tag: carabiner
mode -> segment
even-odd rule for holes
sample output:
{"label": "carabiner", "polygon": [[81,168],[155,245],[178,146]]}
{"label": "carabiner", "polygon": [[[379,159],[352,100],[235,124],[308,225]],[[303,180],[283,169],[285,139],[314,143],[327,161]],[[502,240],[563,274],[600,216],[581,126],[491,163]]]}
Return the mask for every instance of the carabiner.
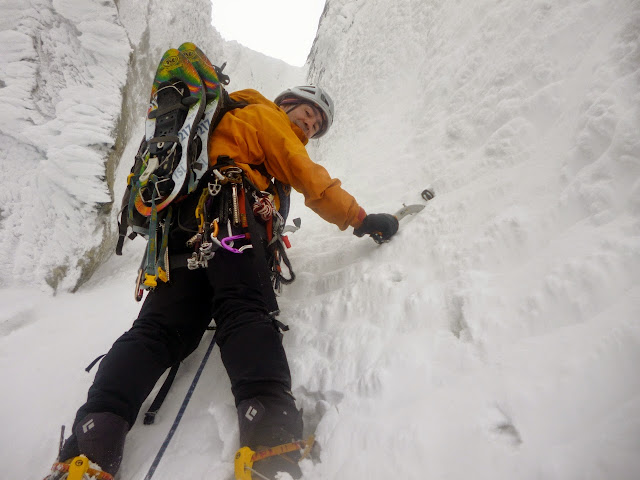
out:
{"label": "carabiner", "polygon": [[252,245],[245,245],[237,249],[227,243],[237,240],[246,238],[245,234],[241,234],[237,235],[231,236],[221,239],[221,246],[228,251],[232,253],[241,254],[247,249],[252,248]]}
{"label": "carabiner", "polygon": [[219,223],[218,225],[219,220],[217,217],[212,223],[211,221],[210,228],[214,229],[213,230],[213,232],[211,234],[212,237],[217,237],[219,233]]}
{"label": "carabiner", "polygon": [[245,238],[245,234],[241,234],[239,235],[235,235],[223,238],[221,242],[222,247],[228,251],[239,254],[242,253],[239,249],[233,248],[233,246],[228,244],[228,242],[232,242],[235,240],[237,240]]}

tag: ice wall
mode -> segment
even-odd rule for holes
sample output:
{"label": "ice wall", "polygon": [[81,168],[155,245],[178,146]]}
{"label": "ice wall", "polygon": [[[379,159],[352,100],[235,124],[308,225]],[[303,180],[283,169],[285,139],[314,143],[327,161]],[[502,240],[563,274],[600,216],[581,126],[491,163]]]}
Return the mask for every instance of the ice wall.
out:
{"label": "ice wall", "polygon": [[151,83],[157,62],[165,50],[187,41],[195,42],[217,63],[229,62],[226,72],[233,78],[230,90],[247,87],[258,88],[269,95],[275,95],[290,82],[302,77],[302,70],[249,50],[238,44],[225,42],[211,25],[211,3],[207,0],[189,2],[188,8],[182,2],[71,0],[6,0],[1,7],[0,38],[4,46],[0,56],[0,100],[3,106],[0,119],[0,266],[4,274],[0,279],[0,286],[32,285],[45,290],[73,290],[87,280],[112,252],[115,241],[115,218],[124,186],[118,166],[124,153],[125,174],[140,137]]}
{"label": "ice wall", "polygon": [[[393,212],[404,203],[422,203],[419,193],[430,185],[437,195],[417,217],[403,221],[398,236],[378,249],[329,233],[321,221],[305,215],[291,257],[299,275],[286,308],[296,329],[289,337],[289,357],[305,359],[294,363],[293,371],[307,412],[320,407],[326,412],[316,429],[328,460],[313,471],[319,479],[340,476],[433,478],[637,478],[640,465],[632,453],[637,450],[640,382],[632,372],[640,357],[640,203],[640,5],[635,1],[379,1],[329,0],[310,58],[310,79],[328,89],[337,106],[333,130],[311,147],[312,154],[332,172],[369,212]],[[357,445],[367,460],[353,463],[353,445]]]}
{"label": "ice wall", "polygon": [[125,83],[130,47],[114,3],[97,1],[42,0],[29,2],[9,1],[3,3],[0,35],[3,46],[0,63],[0,97],[3,107],[0,117],[0,168],[2,172],[2,187],[0,191],[0,261],[3,271],[0,285],[19,283],[72,288],[100,250],[103,228],[101,213],[108,211],[111,199],[107,182],[106,160],[113,150],[121,102],[120,92]]}

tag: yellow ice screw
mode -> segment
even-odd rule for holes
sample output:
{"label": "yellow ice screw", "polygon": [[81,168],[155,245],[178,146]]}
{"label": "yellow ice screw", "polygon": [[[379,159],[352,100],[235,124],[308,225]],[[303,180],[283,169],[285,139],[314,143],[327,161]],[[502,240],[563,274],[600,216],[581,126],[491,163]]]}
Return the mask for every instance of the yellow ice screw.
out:
{"label": "yellow ice screw", "polygon": [[241,447],[237,452],[235,458],[234,464],[235,480],[252,480],[251,473],[251,469],[253,465],[253,455],[256,453],[248,447]]}
{"label": "yellow ice screw", "polygon": [[84,475],[89,469],[89,461],[87,457],[83,455],[81,455],[72,459],[69,465],[69,472],[67,480],[82,480]]}

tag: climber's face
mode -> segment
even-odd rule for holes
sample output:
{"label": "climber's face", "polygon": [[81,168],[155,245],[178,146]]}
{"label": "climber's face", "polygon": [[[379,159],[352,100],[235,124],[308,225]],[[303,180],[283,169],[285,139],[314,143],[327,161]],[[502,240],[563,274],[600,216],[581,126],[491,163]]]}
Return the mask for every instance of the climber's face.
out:
{"label": "climber's face", "polygon": [[283,107],[292,122],[302,129],[307,138],[310,139],[320,130],[323,124],[324,120],[323,116],[320,110],[310,104],[304,103],[300,103],[293,105],[283,105]]}

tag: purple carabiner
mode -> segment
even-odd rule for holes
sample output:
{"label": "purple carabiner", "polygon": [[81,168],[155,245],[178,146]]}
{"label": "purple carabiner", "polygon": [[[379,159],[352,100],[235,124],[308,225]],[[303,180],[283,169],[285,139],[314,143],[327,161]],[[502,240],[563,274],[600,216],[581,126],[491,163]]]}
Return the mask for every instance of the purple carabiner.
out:
{"label": "purple carabiner", "polygon": [[241,235],[230,236],[222,239],[221,242],[222,247],[228,251],[232,253],[242,254],[243,252],[242,251],[232,247],[226,242],[230,242],[232,241],[246,238],[245,234],[239,234]]}

